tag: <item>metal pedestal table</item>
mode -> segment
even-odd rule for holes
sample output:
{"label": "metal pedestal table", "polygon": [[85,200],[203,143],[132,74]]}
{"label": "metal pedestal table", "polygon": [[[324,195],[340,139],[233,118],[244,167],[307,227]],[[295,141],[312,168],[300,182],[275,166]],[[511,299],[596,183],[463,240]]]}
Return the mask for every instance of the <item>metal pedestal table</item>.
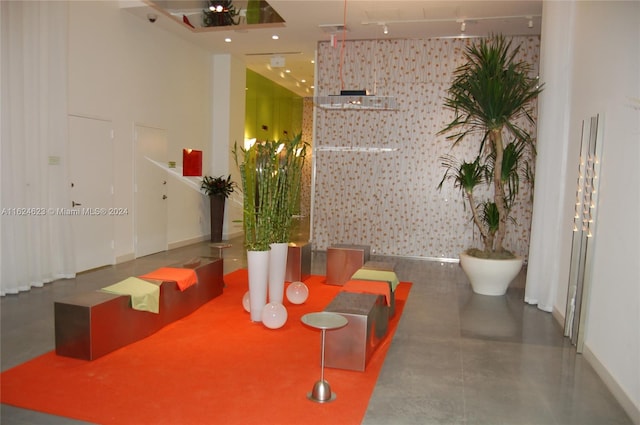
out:
{"label": "metal pedestal table", "polygon": [[321,379],[314,384],[312,391],[307,394],[308,399],[316,402],[323,403],[335,400],[337,395],[331,391],[330,385],[324,378],[325,344],[325,335],[327,330],[332,330],[341,328],[347,325],[348,321],[344,316],[335,313],[325,312],[306,313],[300,320],[305,324],[313,328],[321,330]]}

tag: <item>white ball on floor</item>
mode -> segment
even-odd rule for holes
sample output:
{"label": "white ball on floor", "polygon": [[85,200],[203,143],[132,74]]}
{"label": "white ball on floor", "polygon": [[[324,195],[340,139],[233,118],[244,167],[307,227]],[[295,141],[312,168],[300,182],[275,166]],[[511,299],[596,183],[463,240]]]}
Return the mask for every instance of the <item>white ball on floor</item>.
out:
{"label": "white ball on floor", "polygon": [[307,300],[309,293],[307,286],[303,282],[297,281],[298,282],[293,282],[287,287],[286,292],[287,299],[294,304],[302,304]]}
{"label": "white ball on floor", "polygon": [[286,308],[282,304],[278,303],[267,303],[262,312],[262,322],[264,326],[270,329],[277,329],[281,327],[286,323],[288,315]]}
{"label": "white ball on floor", "polygon": [[242,301],[242,303],[243,307],[246,312],[250,312],[250,304],[249,291],[247,291],[244,295]]}

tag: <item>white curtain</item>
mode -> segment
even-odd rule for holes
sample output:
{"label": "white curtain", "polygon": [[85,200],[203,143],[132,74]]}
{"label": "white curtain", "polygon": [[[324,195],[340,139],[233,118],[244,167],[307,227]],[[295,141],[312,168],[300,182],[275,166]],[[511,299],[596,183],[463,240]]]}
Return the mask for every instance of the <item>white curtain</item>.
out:
{"label": "white curtain", "polygon": [[[570,77],[571,60],[570,47],[572,43],[574,2],[543,2],[543,22],[541,46],[541,81],[545,84],[544,89],[540,96],[539,107],[537,147],[536,178],[534,193],[534,204],[525,294],[525,302],[536,305],[542,310],[552,312],[555,304],[559,302],[558,290],[566,290],[566,282],[558,281],[566,265],[567,257],[562,255],[563,245],[562,240],[571,234],[571,220],[567,221],[565,191],[568,173],[578,172],[577,162],[573,168],[568,158],[569,117],[570,113],[568,109],[571,84]],[[564,304],[557,307],[564,313]],[[567,214],[573,214],[572,208]]]}
{"label": "white curtain", "polygon": [[60,278],[74,277],[73,245],[69,217],[61,214],[59,208],[70,208],[67,170],[67,1],[0,1],[0,40],[1,45],[0,68],[1,90],[0,115],[0,165],[0,207],[2,211],[0,218],[0,294],[4,295],[26,290]]}

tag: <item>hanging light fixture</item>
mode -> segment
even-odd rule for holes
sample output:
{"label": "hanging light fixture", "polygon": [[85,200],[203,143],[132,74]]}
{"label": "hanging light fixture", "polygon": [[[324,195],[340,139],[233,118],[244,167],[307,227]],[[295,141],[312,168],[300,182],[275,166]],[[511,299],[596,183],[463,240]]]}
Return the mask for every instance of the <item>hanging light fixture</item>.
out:
{"label": "hanging light fixture", "polygon": [[[367,89],[345,89],[343,74],[343,68],[346,42],[347,22],[347,0],[344,0],[343,22],[342,29],[342,41],[339,55],[339,68],[338,72],[340,80],[341,91],[339,95],[320,96],[314,97],[314,104],[320,108],[325,109],[348,109],[371,110],[393,110],[397,109],[396,101],[394,97],[389,97],[377,96],[375,92],[371,95]],[[383,24],[383,33],[388,34],[387,25]],[[332,35],[331,39],[333,47],[336,38]]]}

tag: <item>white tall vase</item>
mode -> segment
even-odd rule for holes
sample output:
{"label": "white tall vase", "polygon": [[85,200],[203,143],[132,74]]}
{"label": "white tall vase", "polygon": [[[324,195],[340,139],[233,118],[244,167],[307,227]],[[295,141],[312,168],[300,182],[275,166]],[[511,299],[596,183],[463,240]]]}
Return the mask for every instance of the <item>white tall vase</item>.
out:
{"label": "white tall vase", "polygon": [[268,298],[270,303],[283,303],[285,278],[288,250],[288,243],[274,243],[270,245],[271,248],[269,258],[269,281]]}
{"label": "white tall vase", "polygon": [[247,251],[247,262],[249,286],[250,310],[250,317],[253,322],[261,322],[263,309],[267,302],[267,292],[269,272],[269,259],[270,255],[269,251]]}

